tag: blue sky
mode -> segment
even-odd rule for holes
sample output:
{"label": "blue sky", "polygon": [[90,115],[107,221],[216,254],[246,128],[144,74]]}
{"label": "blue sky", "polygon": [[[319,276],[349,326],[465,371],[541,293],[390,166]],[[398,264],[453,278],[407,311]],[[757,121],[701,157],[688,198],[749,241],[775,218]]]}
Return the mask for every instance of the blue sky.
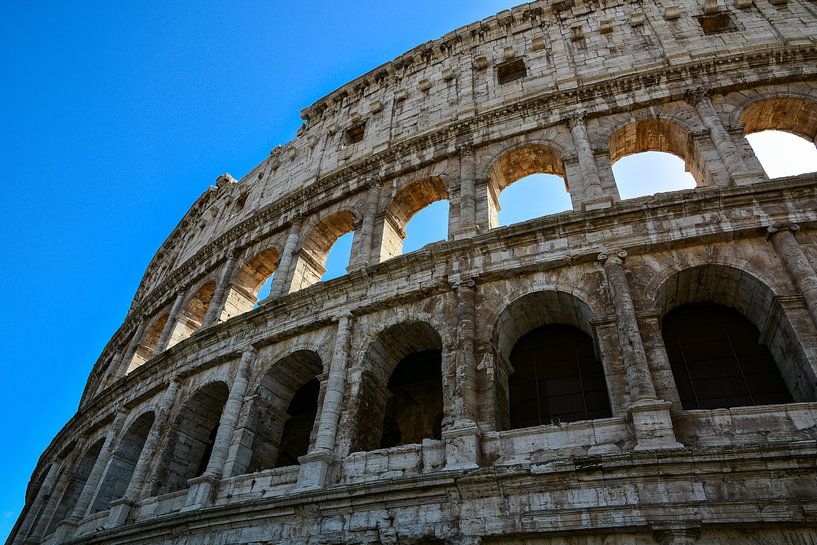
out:
{"label": "blue sky", "polygon": [[[279,144],[291,140],[301,122],[298,111],[340,85],[423,42],[512,6],[515,2],[481,0],[389,2],[265,2],[249,0],[230,4],[205,0],[197,2],[154,1],[5,3],[0,21],[4,44],[0,51],[4,80],[0,92],[3,126],[0,149],[6,180],[0,203],[2,239],[0,299],[3,340],[0,436],[6,448],[0,449],[0,537],[8,534],[23,504],[25,486],[41,452],[76,409],[88,372],[109,338],[121,324],[145,267],[158,247],[194,201],[224,171],[240,178]],[[541,194],[534,200],[556,206],[567,194],[553,180],[535,185],[533,192],[551,186],[556,195]],[[425,222],[444,226],[444,204]],[[508,210],[519,211],[531,198],[522,194]],[[421,234],[415,243],[411,225],[407,249],[424,245]],[[525,218],[502,215],[504,224]],[[662,177],[667,166],[657,166]]]}

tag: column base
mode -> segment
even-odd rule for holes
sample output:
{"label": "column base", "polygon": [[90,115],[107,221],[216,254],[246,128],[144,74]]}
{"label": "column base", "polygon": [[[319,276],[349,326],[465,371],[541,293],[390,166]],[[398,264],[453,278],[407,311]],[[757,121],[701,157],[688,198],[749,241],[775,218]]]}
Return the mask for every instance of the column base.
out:
{"label": "column base", "polygon": [[739,173],[733,174],[730,176],[732,183],[736,186],[741,186],[750,185],[761,181],[765,179],[765,176],[763,172],[741,172]]}
{"label": "column base", "polygon": [[478,425],[473,422],[467,421],[456,424],[454,428],[442,432],[442,438],[445,443],[445,463],[444,470],[451,470],[474,469],[479,468],[482,432]]}
{"label": "column base", "polygon": [[330,470],[332,466],[337,460],[336,454],[330,451],[317,451],[305,455],[298,458],[300,466],[297,483],[296,482],[295,491],[301,491],[318,490],[325,487]]}
{"label": "column base", "polygon": [[216,490],[219,480],[218,476],[205,474],[204,475],[188,480],[189,487],[185,504],[181,511],[184,512],[199,509],[210,505]]}
{"label": "column base", "polygon": [[126,524],[132,508],[135,504],[135,502],[127,498],[121,498],[112,502],[111,503],[108,518],[105,525],[106,528],[114,528]]}
{"label": "column base", "polygon": [[78,526],[79,521],[67,519],[58,524],[51,541],[52,544],[58,545],[69,541],[74,534]]}
{"label": "column base", "polygon": [[453,234],[453,240],[460,240],[464,239],[471,238],[478,235],[480,231],[479,227],[475,226],[473,227],[467,228],[459,230]]}
{"label": "column base", "polygon": [[628,411],[634,427],[637,443],[633,450],[639,451],[650,450],[678,449],[684,448],[684,445],[678,442],[675,436],[670,412],[671,402],[660,400],[642,400],[635,403],[629,407]]}
{"label": "column base", "polygon": [[582,211],[589,211],[603,209],[611,207],[613,205],[613,201],[611,197],[603,197],[598,199],[590,200],[582,202]]}

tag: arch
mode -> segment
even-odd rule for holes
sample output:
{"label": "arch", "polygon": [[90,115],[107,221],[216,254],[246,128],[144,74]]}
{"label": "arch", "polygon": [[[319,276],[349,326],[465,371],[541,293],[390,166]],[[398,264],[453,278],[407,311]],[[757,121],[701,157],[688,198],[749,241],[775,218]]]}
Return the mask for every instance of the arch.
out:
{"label": "arch", "polygon": [[325,265],[328,254],[335,242],[344,234],[354,231],[357,225],[357,215],[349,210],[341,210],[328,215],[316,223],[305,238],[299,252],[289,292],[294,292],[319,282],[326,271]]}
{"label": "arch", "polygon": [[[388,327],[379,332],[368,345],[362,357],[362,366],[359,407],[356,424],[358,428],[351,451],[362,451],[420,441],[424,438],[440,438],[443,408],[442,377],[444,363],[442,357],[443,342],[441,337],[429,323],[424,321],[405,321]],[[400,436],[395,439],[395,428],[400,429]]]}
{"label": "arch", "polygon": [[814,371],[786,314],[769,285],[746,271],[725,265],[709,264],[683,268],[666,278],[655,291],[654,304],[662,319],[674,309],[690,303],[712,303],[733,309],[751,322],[760,333],[759,342],[768,348],[793,399],[800,401],[812,401],[816,399],[815,392],[816,385]]}
{"label": "arch", "polygon": [[109,509],[111,502],[124,496],[149,433],[155,421],[155,415],[154,411],[148,411],[136,418],[126,431],[110,460],[103,480],[92,503],[92,513]]}
{"label": "arch", "polygon": [[82,455],[74,468],[67,476],[69,481],[63,492],[56,509],[52,516],[46,531],[46,535],[51,534],[56,528],[59,523],[71,515],[77,503],[105,442],[105,438],[103,437],[98,439],[90,445]]}
{"label": "arch", "polygon": [[382,221],[382,234],[380,238],[379,258],[380,262],[403,254],[403,242],[406,237],[406,226],[414,215],[428,206],[436,202],[449,199],[449,195],[447,182],[439,176],[431,176],[409,184],[399,190],[385,210]]}
{"label": "arch", "polygon": [[168,342],[168,348],[189,337],[199,329],[202,325],[216,288],[216,282],[211,280],[201,285],[191,297],[190,296],[179,314]]}
{"label": "arch", "polygon": [[226,383],[219,381],[214,381],[200,387],[183,403],[171,429],[171,433],[161,460],[153,490],[154,495],[174,492],[188,488],[188,480],[203,474],[207,466],[223,409],[229,394],[229,389]]}
{"label": "arch", "polygon": [[143,365],[153,357],[162,333],[169,317],[169,313],[165,312],[156,317],[146,329],[140,341],[136,351],[127,369],[127,374]]}
{"label": "arch", "polygon": [[225,303],[225,307],[222,311],[220,320],[224,321],[232,317],[252,310],[258,301],[259,292],[266,281],[276,272],[280,256],[276,247],[268,247],[256,253],[246,260],[234,275]]}
{"label": "arch", "polygon": [[[628,123],[614,131],[611,135],[609,141],[609,154],[611,164],[615,164],[618,160],[630,155],[647,152],[660,152],[672,154],[684,161],[684,169],[691,174],[697,186],[707,185],[708,173],[687,127],[675,121],[657,118],[647,118]],[[620,184],[624,181],[620,180],[616,182]]]}
{"label": "arch", "polygon": [[760,332],[749,320],[732,308],[712,303],[688,303],[675,308],[665,315],[662,324],[662,336],[683,409],[710,409],[792,402],[792,397],[768,348],[759,342]]}
{"label": "arch", "polygon": [[570,193],[561,151],[551,143],[524,143],[505,150],[494,160],[489,169],[488,200],[488,215],[489,229],[499,226],[500,196],[501,192],[513,183],[535,174],[555,175],[561,178],[566,192]]}
{"label": "arch", "polygon": [[746,135],[766,130],[778,130],[788,132],[801,137],[817,145],[817,101],[807,98],[792,96],[762,98],[751,103],[742,110],[739,116]]}
{"label": "arch", "polygon": [[[536,413],[538,423],[550,423],[551,418],[581,420],[577,412],[569,407],[578,402],[585,407],[581,414],[588,418],[600,418],[612,415],[606,378],[590,306],[577,296],[563,291],[548,290],[528,293],[517,298],[502,309],[495,321],[492,336],[499,360],[497,373],[496,404],[500,411],[499,420],[504,428],[523,427],[534,423],[527,413]],[[571,397],[557,401],[552,389],[570,387]],[[565,354],[565,350],[576,350],[573,354]],[[551,387],[551,394],[545,391],[544,387]],[[544,388],[537,390],[539,383]]]}
{"label": "arch", "polygon": [[266,469],[297,464],[298,457],[307,453],[314,438],[315,424],[318,414],[320,386],[317,377],[322,373],[323,365],[320,356],[312,350],[297,350],[279,359],[264,372],[254,390],[249,414],[240,433],[248,438],[246,443],[250,448],[243,448],[238,457],[234,474],[251,473]]}

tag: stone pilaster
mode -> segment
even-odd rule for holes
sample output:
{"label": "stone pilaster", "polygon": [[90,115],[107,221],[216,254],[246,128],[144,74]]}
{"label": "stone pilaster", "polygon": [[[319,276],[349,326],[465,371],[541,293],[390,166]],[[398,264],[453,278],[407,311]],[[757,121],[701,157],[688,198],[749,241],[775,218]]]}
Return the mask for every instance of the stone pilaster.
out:
{"label": "stone pilaster", "polygon": [[139,317],[139,323],[135,332],[133,335],[123,356],[119,363],[119,367],[116,373],[116,378],[118,379],[124,377],[127,373],[129,368],[138,348],[147,326],[147,320],[145,316]]}
{"label": "stone pilaster", "polygon": [[336,459],[336,443],[342,407],[343,396],[346,388],[346,379],[349,354],[349,339],[352,322],[351,314],[341,314],[337,320],[338,324],[328,378],[323,400],[314,447],[308,454],[299,458],[300,466],[297,488],[302,489],[312,489],[321,488],[325,485],[327,476],[331,465]]}
{"label": "stone pilaster", "polygon": [[180,288],[177,294],[159,339],[155,348],[154,355],[158,355],[166,349],[177,324],[179,314],[181,311],[186,295],[186,291],[184,288]]}
{"label": "stone pilaster", "polygon": [[478,418],[478,408],[474,338],[475,334],[475,316],[476,284],[472,278],[464,277],[452,283],[456,300],[456,349],[449,352],[449,357],[453,356],[447,365],[454,365],[454,393],[446,402],[451,404],[451,413],[453,420],[451,426],[443,431],[442,436],[446,444],[446,469],[461,469],[478,467],[480,446],[482,434],[476,422]]}
{"label": "stone pilaster", "polygon": [[367,183],[367,188],[366,204],[362,219],[360,230],[356,236],[358,237],[357,252],[351,256],[350,263],[347,269],[350,272],[362,269],[370,265],[372,256],[372,248],[374,236],[375,220],[379,212],[378,208],[382,186],[381,180],[369,180]]}
{"label": "stone pilaster", "polygon": [[599,261],[603,264],[606,280],[612,296],[620,345],[628,388],[631,400],[628,410],[634,426],[637,441],[636,450],[679,448],[683,447],[675,438],[670,412],[671,402],[658,400],[656,394],[637,320],[632,295],[622,262],[628,253],[621,251],[614,254],[599,254]]}
{"label": "stone pilaster", "polygon": [[212,451],[204,474],[189,481],[190,485],[184,510],[191,510],[205,506],[211,501],[215,486],[222,475],[226,464],[229,448],[236,430],[236,425],[240,414],[249,380],[250,371],[256,360],[257,350],[253,347],[249,347],[242,354],[240,364],[222,412]]}
{"label": "stone pilaster", "polygon": [[458,230],[454,237],[456,239],[471,237],[478,233],[478,229],[476,219],[476,196],[475,192],[477,172],[476,171],[476,163],[474,151],[472,146],[466,145],[459,148],[460,164],[459,212],[459,223]]}
{"label": "stone pilaster", "polygon": [[301,218],[297,218],[291,225],[287,238],[276,272],[271,288],[270,298],[282,296],[287,293],[292,276],[293,258],[298,248],[298,243],[300,239],[300,232],[302,224]]}
{"label": "stone pilaster", "polygon": [[569,124],[576,151],[581,174],[584,198],[582,204],[583,208],[588,210],[608,207],[612,205],[612,198],[604,193],[591,144],[586,126],[584,113],[576,113],[570,117]]}
{"label": "stone pilaster", "polygon": [[202,327],[207,327],[216,323],[219,319],[223,311],[231,286],[237,262],[237,255],[231,254],[224,264],[221,271],[217,285],[212,297],[203,321]]}
{"label": "stone pilaster", "polygon": [[95,496],[105,470],[117,444],[120,433],[128,414],[128,409],[122,408],[117,413],[109,429],[101,449],[71,513],[64,521],[59,524],[55,533],[54,543],[59,544],[69,540],[78,524],[87,514],[92,500]]}
{"label": "stone pilaster", "polygon": [[749,173],[741,155],[721,121],[709,97],[709,90],[699,89],[686,94],[687,102],[694,106],[703,124],[709,132],[713,142],[724,165],[728,171],[732,180],[737,184],[746,183],[755,179],[759,173]]}
{"label": "stone pilaster", "polygon": [[59,467],[56,463],[51,465],[34,499],[31,503],[27,510],[24,511],[24,519],[17,530],[15,539],[10,545],[21,543],[23,539],[30,531],[35,521],[38,520],[38,515],[46,506],[58,482]]}
{"label": "stone pilaster", "polygon": [[168,418],[176,399],[180,385],[179,379],[174,379],[170,383],[165,393],[153,424],[146,439],[125,493],[122,498],[112,501],[106,527],[115,527],[125,524],[132,508],[139,499],[145,497],[145,487],[150,466],[154,461],[160,437],[164,431]]}
{"label": "stone pilaster", "polygon": [[817,274],[796,238],[795,233],[801,228],[796,224],[772,225],[767,230],[769,239],[782,260],[789,275],[804,299],[810,315],[817,327]]}

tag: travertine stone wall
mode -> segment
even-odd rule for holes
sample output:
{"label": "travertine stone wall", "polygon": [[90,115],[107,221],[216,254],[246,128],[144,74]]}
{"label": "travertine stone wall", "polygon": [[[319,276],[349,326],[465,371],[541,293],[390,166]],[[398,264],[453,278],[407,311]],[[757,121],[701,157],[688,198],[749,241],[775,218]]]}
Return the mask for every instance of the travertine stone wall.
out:
{"label": "travertine stone wall", "polygon": [[[520,543],[576,544],[655,543],[666,544],[817,543],[817,173],[769,181],[744,135],[779,128],[817,142],[817,10],[810,0],[676,0],[663,3],[562,0],[527,3],[424,44],[342,87],[301,112],[304,124],[293,141],[276,149],[240,181],[225,173],[200,197],[158,251],[141,282],[130,311],[92,370],[79,410],[43,454],[30,483],[24,509],[7,543],[311,544]],[[662,317],[681,305],[704,300],[735,308],[757,328],[795,402],[786,404],[684,411],[661,334]],[[519,338],[538,326],[568,324],[588,334],[604,371],[612,417],[509,430],[510,354]],[[393,371],[407,355],[440,351],[441,435],[385,449],[379,448]],[[623,156],[653,149],[679,155],[698,184],[694,189],[621,200],[611,166]],[[532,172],[557,174],[571,195],[572,211],[498,228],[499,193]],[[448,239],[402,256],[405,225],[420,209],[441,199],[449,202]],[[313,379],[318,383],[317,403],[294,436],[310,445],[297,464],[277,468],[292,397]],[[354,232],[348,275],[321,283],[327,252],[338,237]],[[413,386],[399,395],[427,420],[437,415],[436,389]],[[273,275],[270,297],[258,302],[259,288]]]}

